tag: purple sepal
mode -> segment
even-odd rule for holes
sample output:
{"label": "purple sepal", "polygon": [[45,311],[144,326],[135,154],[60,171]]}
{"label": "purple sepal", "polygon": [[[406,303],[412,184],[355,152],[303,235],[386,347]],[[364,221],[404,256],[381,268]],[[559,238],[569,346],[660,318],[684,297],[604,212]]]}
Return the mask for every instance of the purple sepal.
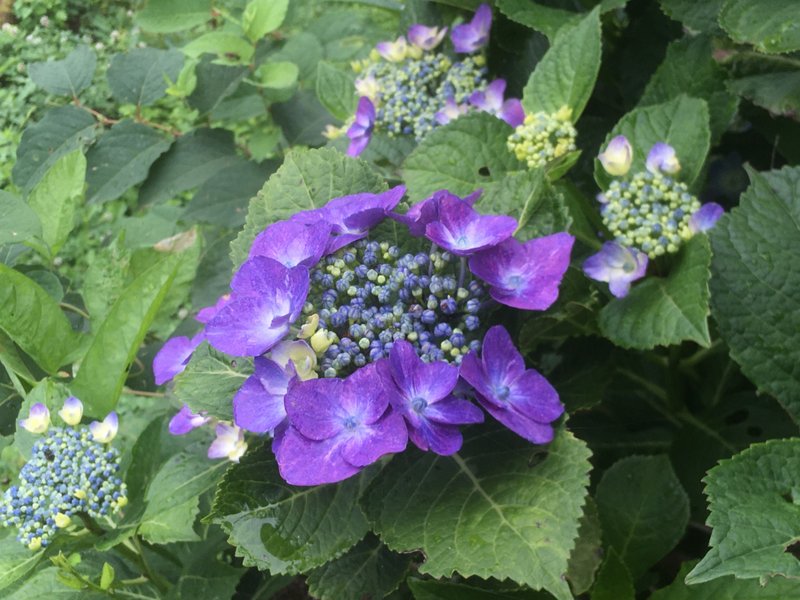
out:
{"label": "purple sepal", "polygon": [[490,295],[500,303],[525,310],[544,310],[551,306],[558,296],[560,283],[569,265],[572,247],[575,239],[572,235],[562,232],[520,243],[517,239],[511,238],[496,246],[471,257],[469,263],[470,271],[490,285]]}
{"label": "purple sepal", "polygon": [[179,336],[169,339],[158,352],[154,358],[152,366],[156,385],[161,385],[171,380],[185,369],[189,362],[194,351],[204,339],[204,332],[201,331],[193,337]]}
{"label": "purple sepal", "polygon": [[646,169],[653,173],[661,172],[667,174],[674,174],[678,172],[681,167],[674,148],[668,144],[663,142],[657,142],[651,149],[646,160]]}
{"label": "purple sepal", "polygon": [[249,257],[263,256],[274,259],[287,267],[292,267],[300,265],[310,268],[315,266],[324,253],[330,237],[331,226],[323,221],[311,226],[292,221],[279,221],[269,226],[256,237],[250,249]]}
{"label": "purple sepal", "polygon": [[439,125],[444,125],[457,118],[463,115],[468,111],[468,107],[466,104],[458,105],[453,98],[447,98],[443,109],[435,113],[434,117]]}
{"label": "purple sepal", "polygon": [[234,396],[233,401],[234,423],[240,428],[256,433],[263,434],[274,430],[286,419],[286,411],[284,405],[284,399],[294,375],[291,361],[285,369],[270,359],[257,356],[254,360],[254,374],[248,378]]}
{"label": "purple sepal", "polygon": [[462,199],[446,190],[439,190],[430,197],[413,205],[405,214],[390,213],[389,216],[393,219],[407,226],[410,234],[415,237],[420,237],[425,235],[426,226],[430,223],[439,219],[439,210],[441,201],[445,198],[453,198],[459,201],[465,202],[470,207],[474,205],[482,193],[482,190],[477,190]]}
{"label": "purple sepal", "polygon": [[353,157],[360,155],[369,143],[374,128],[375,120],[375,108],[373,103],[368,97],[364,96],[359,99],[353,123],[348,129],[346,134],[351,141],[347,150],[347,155]]}
{"label": "purple sepal", "polygon": [[451,33],[451,38],[455,51],[459,53],[472,53],[478,51],[488,42],[492,19],[491,9],[488,4],[481,4],[476,11],[472,20],[468,23],[454,27]]}
{"label": "purple sepal", "polygon": [[184,404],[178,413],[175,414],[170,421],[168,428],[171,435],[183,435],[209,422],[211,418],[200,414],[193,413],[188,405]]}
{"label": "purple sepal", "polygon": [[551,423],[561,416],[565,410],[556,391],[542,375],[533,369],[525,369],[523,358],[515,347],[508,332],[501,326],[494,326],[488,330],[483,341],[481,359],[473,351],[464,357],[461,367],[461,375],[474,389],[478,400],[487,412],[504,425],[522,437],[536,444],[549,443],[553,438],[554,433]]}
{"label": "purple sepal", "polygon": [[206,307],[200,310],[195,317],[195,320],[204,324],[208,323],[230,299],[230,294],[223,294],[213,306]]}
{"label": "purple sepal", "polygon": [[690,217],[689,228],[692,233],[706,232],[713,228],[716,223],[724,213],[724,209],[721,205],[711,202],[703,205]]}
{"label": "purple sepal", "polygon": [[583,271],[589,277],[597,281],[607,282],[612,295],[618,298],[625,297],[628,293],[632,282],[645,276],[648,262],[647,255],[635,248],[625,247],[615,242],[605,242],[599,252],[586,259],[583,264]]}
{"label": "purple sepal", "polygon": [[481,215],[466,203],[455,197],[443,197],[439,202],[439,220],[428,223],[425,230],[426,237],[436,244],[458,256],[467,256],[496,245],[511,237],[517,226],[517,221],[513,217],[502,215]]}
{"label": "purple sepal", "polygon": [[504,101],[504,94],[506,86],[506,81],[502,79],[497,79],[488,85],[484,91],[479,91],[473,92],[469,99],[470,104],[482,111],[495,115],[507,122],[511,127],[516,127],[520,125],[524,122],[525,114],[520,101],[517,99],[509,99]]}
{"label": "purple sepal", "polygon": [[448,28],[429,27],[421,24],[414,24],[409,27],[407,34],[408,41],[415,46],[424,50],[431,50],[435,48],[440,44],[447,32]]}

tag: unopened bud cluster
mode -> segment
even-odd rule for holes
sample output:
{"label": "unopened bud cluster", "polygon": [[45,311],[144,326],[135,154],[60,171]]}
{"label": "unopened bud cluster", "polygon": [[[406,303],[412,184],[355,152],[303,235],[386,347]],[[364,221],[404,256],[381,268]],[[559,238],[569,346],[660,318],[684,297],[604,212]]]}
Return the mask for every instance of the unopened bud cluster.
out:
{"label": "unopened bud cluster", "polygon": [[552,114],[541,112],[526,115],[524,122],[508,138],[507,147],[518,159],[532,169],[541,167],[556,159],[576,150],[576,141],[577,132],[571,120],[571,110],[563,108],[556,113]]}

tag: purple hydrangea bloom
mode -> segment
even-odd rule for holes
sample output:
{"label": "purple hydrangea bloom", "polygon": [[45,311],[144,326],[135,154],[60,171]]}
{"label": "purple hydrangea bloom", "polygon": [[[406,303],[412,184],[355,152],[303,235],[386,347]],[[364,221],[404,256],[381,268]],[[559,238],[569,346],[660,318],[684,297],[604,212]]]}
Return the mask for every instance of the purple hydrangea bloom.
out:
{"label": "purple hydrangea bloom", "polygon": [[262,357],[256,357],[254,361],[254,374],[247,379],[234,397],[233,402],[234,423],[239,427],[248,431],[261,434],[275,430],[286,418],[286,411],[284,405],[284,399],[290,384],[295,376],[294,369],[290,361],[284,368],[272,360]]}
{"label": "purple hydrangea bloom", "polygon": [[692,233],[705,232],[712,229],[724,212],[724,208],[716,203],[712,202],[705,204],[690,217],[689,228]]}
{"label": "purple hydrangea bloom", "polygon": [[440,44],[447,32],[447,27],[442,28],[425,26],[420,24],[414,24],[409,27],[407,34],[408,41],[415,46],[424,50],[431,50],[435,48]]}
{"label": "purple hydrangea bloom", "polygon": [[170,421],[168,428],[171,435],[183,435],[199,427],[204,425],[210,421],[210,417],[200,414],[193,413],[188,405],[184,404],[178,413],[175,414]]}
{"label": "purple hydrangea bloom", "polygon": [[552,441],[554,433],[551,423],[561,416],[564,410],[556,391],[542,375],[533,369],[526,369],[521,355],[515,347],[508,332],[501,326],[494,326],[487,331],[483,341],[481,359],[472,351],[464,359],[461,366],[461,376],[474,388],[477,398],[486,411],[508,428],[533,443],[542,444]]}
{"label": "purple hydrangea bloom", "polygon": [[209,322],[230,299],[230,294],[223,294],[213,306],[202,308],[195,317],[195,320],[204,324]]}
{"label": "purple hydrangea bloom", "polygon": [[458,256],[467,256],[496,245],[511,237],[517,226],[517,221],[513,217],[502,215],[481,215],[465,202],[455,197],[443,197],[439,202],[439,219],[426,225],[426,237],[438,245]]}
{"label": "purple hydrangea bloom", "polygon": [[449,455],[459,451],[463,440],[457,425],[483,422],[483,414],[480,409],[468,401],[453,395],[459,376],[457,367],[442,361],[425,363],[418,357],[411,344],[403,340],[394,342],[389,358],[377,362],[378,370],[382,377],[384,388],[394,409],[406,419],[410,440],[422,450],[430,450],[441,455]]}
{"label": "purple hydrangea bloom", "polygon": [[491,9],[488,4],[481,4],[476,11],[472,20],[468,23],[457,26],[451,31],[451,38],[455,51],[459,53],[473,53],[485,46],[489,39],[489,35],[492,19]]}
{"label": "purple hydrangea bloom", "polygon": [[631,283],[645,276],[648,260],[647,255],[634,248],[625,247],[615,242],[606,242],[599,252],[586,259],[583,264],[583,269],[587,276],[595,280],[609,283],[611,294],[618,298],[625,297],[629,292]]}
{"label": "purple hydrangea bloom", "polygon": [[292,221],[279,221],[269,226],[256,237],[250,249],[249,257],[262,256],[274,259],[287,267],[292,267],[300,265],[310,268],[316,264],[325,252],[330,236],[331,225],[323,222],[317,222],[313,227]]}
{"label": "purple hydrangea bloom", "polygon": [[231,285],[233,292],[231,299],[206,326],[206,338],[214,348],[235,356],[256,356],[264,353],[281,340],[289,331],[290,326],[298,317],[303,307],[309,288],[308,270],[301,266],[289,268],[270,258],[254,257],[245,262],[234,276]]}
{"label": "purple hydrangea bloom", "polygon": [[500,303],[517,308],[528,310],[546,310],[557,298],[560,283],[569,265],[571,252],[574,241],[573,235],[562,232],[524,242],[511,238],[496,246],[471,257],[469,265],[472,272],[490,285],[490,295]]}
{"label": "purple hydrangea bloom", "polygon": [[361,368],[346,379],[315,379],[297,383],[291,386],[285,400],[290,426],[278,436],[273,446],[281,475],[289,484],[306,486],[337,482],[348,478],[386,454],[400,452],[406,448],[408,434],[402,417],[390,407],[374,363]]}
{"label": "purple hydrangea bloom", "polygon": [[466,104],[458,105],[453,98],[447,98],[445,102],[445,107],[441,110],[435,113],[434,118],[438,124],[443,125],[465,114],[468,110],[468,106]]}
{"label": "purple hydrangea bloom", "polygon": [[506,85],[506,81],[502,79],[497,79],[488,85],[484,91],[479,91],[473,92],[469,99],[470,104],[483,111],[497,116],[505,121],[513,127],[517,127],[523,123],[525,118],[524,110],[519,99],[511,98],[504,101],[504,96]]}
{"label": "purple hydrangea bloom", "polygon": [[171,380],[178,374],[182,372],[188,364],[194,351],[204,339],[204,333],[200,332],[191,338],[184,336],[177,336],[170,339],[163,345],[154,358],[152,366],[156,385],[161,385]]}
{"label": "purple hydrangea bloom", "polygon": [[406,225],[410,234],[415,237],[420,237],[425,235],[426,225],[439,219],[439,212],[441,201],[445,198],[452,198],[465,203],[470,207],[474,205],[481,195],[482,190],[478,190],[474,192],[462,199],[446,190],[439,190],[430,197],[413,205],[405,214],[390,213],[389,216],[393,219]]}
{"label": "purple hydrangea bloom", "polygon": [[676,155],[675,149],[667,143],[661,142],[657,142],[651,149],[646,160],[646,166],[647,170],[653,173],[661,172],[667,174],[674,174],[680,171],[681,167]]}
{"label": "purple hydrangea bloom", "polygon": [[347,155],[354,157],[360,155],[369,143],[374,127],[376,114],[374,105],[368,97],[364,96],[359,99],[355,116],[354,121],[348,129],[346,133],[348,137],[351,141],[347,150]]}

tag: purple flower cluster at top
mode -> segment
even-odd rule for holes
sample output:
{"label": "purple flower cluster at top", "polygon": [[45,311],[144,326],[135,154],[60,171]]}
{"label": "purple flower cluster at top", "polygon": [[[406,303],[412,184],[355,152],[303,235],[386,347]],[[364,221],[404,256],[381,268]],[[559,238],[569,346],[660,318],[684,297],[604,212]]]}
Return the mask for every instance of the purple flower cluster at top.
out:
{"label": "purple flower cluster at top", "polygon": [[[496,304],[531,310],[544,310],[554,302],[569,261],[574,237],[559,233],[522,243],[511,237],[519,224],[511,217],[479,214],[472,206],[480,192],[463,199],[441,190],[401,215],[394,211],[406,191],[402,185],[379,194],[359,194],[333,199],[323,207],[301,212],[271,225],[254,240],[249,257],[234,275],[229,297],[204,314],[205,328],[197,337],[229,355],[254,357],[254,371],[233,398],[234,425],[220,423],[209,456],[238,459],[246,447],[241,430],[273,434],[273,447],[282,477],[293,485],[315,485],[343,480],[385,455],[405,450],[408,440],[422,450],[449,456],[462,446],[460,426],[484,421],[484,415],[473,399],[500,423],[534,443],[548,443],[553,437],[552,423],[564,412],[556,392],[537,371],[527,368],[503,326],[492,327],[467,347],[464,335],[451,327],[460,303],[466,302],[471,316]],[[407,226],[410,237],[424,237],[442,250],[431,252],[430,266],[448,264],[442,256],[460,256],[458,281],[449,289],[446,279],[416,274],[414,254],[398,259],[389,246],[363,240],[387,217]],[[182,369],[194,338],[173,352],[174,340],[167,343],[155,362],[161,382]],[[211,420],[185,407],[172,421],[170,431],[180,435]],[[349,348],[331,332],[348,330],[369,353],[338,354],[335,362],[328,358],[331,345]],[[327,309],[338,295],[353,299],[348,314],[351,326]],[[420,334],[430,340],[443,339],[441,349],[453,348],[453,361],[435,359],[447,353],[420,341]],[[324,359],[349,373],[345,378],[327,374],[317,361]],[[401,312],[407,305],[422,328],[412,329]],[[487,289],[491,299],[477,300],[466,289]],[[380,304],[393,293],[406,300],[390,306]],[[358,320],[360,313],[377,314],[368,327]],[[309,318],[305,326],[295,325],[301,313]],[[357,288],[355,272],[369,285]],[[414,281],[410,288],[399,286],[404,277]],[[403,269],[400,277],[390,269],[391,263]],[[423,284],[433,293],[427,298],[421,293]]]}

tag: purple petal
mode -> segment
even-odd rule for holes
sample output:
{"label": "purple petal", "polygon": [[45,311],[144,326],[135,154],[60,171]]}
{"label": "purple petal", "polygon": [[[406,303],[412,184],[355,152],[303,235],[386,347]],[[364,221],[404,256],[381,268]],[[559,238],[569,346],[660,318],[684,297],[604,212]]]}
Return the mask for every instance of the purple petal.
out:
{"label": "purple petal", "polygon": [[234,298],[207,324],[206,331],[207,340],[214,348],[234,356],[257,356],[267,351],[289,333],[290,323],[285,314],[277,314],[272,302],[267,298],[246,296],[239,298]]}
{"label": "purple petal", "polygon": [[[360,428],[343,441],[341,448],[342,457],[349,463],[358,467],[363,467],[373,463],[384,455],[404,451],[407,445],[408,435],[403,419],[399,414],[389,409],[383,417],[367,427]],[[345,438],[344,434],[340,437]]]}
{"label": "purple petal", "polygon": [[446,190],[440,190],[435,192],[432,196],[422,201],[415,204],[403,215],[395,213],[390,213],[389,216],[393,219],[407,225],[410,234],[415,237],[419,237],[425,235],[425,229],[427,224],[439,219],[439,209],[442,199],[449,197],[466,203],[470,208],[478,200],[483,190],[478,190],[462,199]]}
{"label": "purple petal", "polygon": [[514,432],[531,442],[537,444],[545,444],[551,442],[554,436],[554,431],[551,425],[538,422],[512,409],[500,408],[496,406],[492,402],[488,402],[482,395],[478,395],[478,399],[481,403],[486,411],[498,421]]}
{"label": "purple petal", "polygon": [[353,124],[348,129],[346,134],[351,141],[347,151],[347,155],[354,157],[359,155],[365,149],[369,142],[374,128],[375,118],[375,106],[368,97],[364,96],[359,99]]}
{"label": "purple petal", "polygon": [[360,469],[344,460],[341,454],[340,441],[336,437],[318,441],[308,439],[293,427],[289,427],[280,437],[276,437],[273,447],[281,476],[288,484],[300,486],[311,486],[337,482],[348,478],[358,473]]}
{"label": "purple petal", "polygon": [[564,413],[564,408],[555,389],[536,369],[528,369],[514,380],[507,402],[518,412],[533,420],[542,423],[549,423],[559,418]]}
{"label": "purple petal", "polygon": [[291,425],[307,438],[318,441],[335,437],[345,429],[345,422],[349,416],[340,405],[345,385],[343,380],[326,378],[295,382],[289,389],[284,400],[285,408]]}
{"label": "purple petal", "polygon": [[482,343],[482,362],[488,381],[496,383],[503,383],[507,380],[519,377],[525,371],[524,359],[515,346],[508,331],[501,325],[492,326],[486,333]]}
{"label": "purple petal", "polygon": [[447,124],[451,121],[456,119],[468,111],[467,105],[458,105],[453,98],[447,98],[445,102],[444,108],[434,114],[437,123],[441,125]]}
{"label": "purple petal", "polygon": [[509,98],[503,103],[502,107],[498,113],[498,116],[511,126],[515,128],[523,124],[525,117],[525,113],[520,100],[515,98]]}
{"label": "purple petal", "polygon": [[448,28],[429,27],[419,24],[415,24],[410,26],[407,33],[407,37],[410,43],[424,50],[432,50],[440,44],[446,34]]}
{"label": "purple petal", "polygon": [[409,437],[416,446],[424,451],[429,450],[439,455],[448,456],[453,454],[459,450],[463,442],[462,436],[457,426],[453,425],[440,424],[433,422],[423,421],[419,427],[415,429],[409,429]]}
{"label": "purple petal", "polygon": [[471,53],[476,51],[483,47],[488,41],[492,18],[491,9],[488,4],[481,4],[478,8],[471,22],[453,28],[451,36],[455,51],[459,53]]}
{"label": "purple petal", "polygon": [[271,225],[257,236],[250,250],[249,257],[263,256],[274,259],[287,267],[293,267],[301,265],[311,268],[315,266],[325,251],[332,226],[325,223],[320,223],[313,226],[308,226],[297,222],[287,221],[280,221]]}
{"label": "purple petal", "polygon": [[674,174],[678,172],[681,167],[676,155],[675,149],[670,145],[663,142],[658,142],[653,146],[648,155],[646,162],[646,168],[650,171],[654,173],[660,172],[668,174]]}
{"label": "purple petal", "polygon": [[225,423],[218,423],[216,427],[216,438],[209,447],[207,454],[208,458],[216,459],[219,458],[227,458],[232,461],[237,462],[246,449],[247,445],[244,441],[243,431],[236,426]]}
{"label": "purple petal", "polygon": [[256,357],[254,362],[255,374],[249,377],[235,395],[233,399],[233,411],[235,424],[243,429],[256,433],[262,434],[273,430],[286,419],[286,411],[284,405],[284,399],[293,375],[273,361],[262,357]]}
{"label": "purple petal", "polygon": [[195,317],[197,321],[204,324],[210,321],[228,301],[230,298],[230,294],[223,294],[213,306],[202,308]]}
{"label": "purple petal", "polygon": [[183,435],[207,423],[211,418],[202,415],[193,413],[188,405],[184,404],[178,413],[175,414],[170,421],[168,428],[171,435]]}
{"label": "purple petal", "polygon": [[724,212],[724,208],[720,205],[713,202],[702,205],[691,217],[689,223],[689,228],[692,233],[705,232],[712,229]]}
{"label": "purple petal", "polygon": [[583,264],[583,271],[589,277],[597,281],[608,282],[611,293],[618,298],[626,296],[632,282],[645,276],[648,262],[647,255],[634,248],[628,248],[614,242],[606,242],[599,252],[586,259]]}
{"label": "purple petal", "polygon": [[185,369],[194,351],[204,339],[204,335],[202,332],[191,338],[183,336],[173,337],[165,343],[153,359],[153,371],[156,385],[161,385],[171,380]]}
{"label": "purple petal", "polygon": [[458,425],[482,423],[484,419],[483,414],[479,408],[467,400],[452,397],[450,399],[432,404],[427,407],[424,414],[427,420],[441,424]]}
{"label": "purple petal", "polygon": [[432,404],[450,395],[455,387],[458,380],[458,368],[445,362],[441,361],[426,363],[419,358],[411,344],[404,340],[397,340],[391,349],[389,361],[392,379],[400,396],[407,405],[417,399],[422,399],[428,404]]}
{"label": "purple petal", "polygon": [[347,417],[351,417],[360,423],[369,424],[375,423],[385,412],[389,404],[389,399],[385,393],[380,374],[375,364],[371,363],[357,370],[345,380],[339,402],[342,410]]}
{"label": "purple petal", "polygon": [[498,244],[512,236],[518,222],[511,216],[481,215],[464,202],[448,197],[442,199],[439,206],[439,220],[428,224],[426,228],[426,237],[438,245],[459,256],[466,256]]}

